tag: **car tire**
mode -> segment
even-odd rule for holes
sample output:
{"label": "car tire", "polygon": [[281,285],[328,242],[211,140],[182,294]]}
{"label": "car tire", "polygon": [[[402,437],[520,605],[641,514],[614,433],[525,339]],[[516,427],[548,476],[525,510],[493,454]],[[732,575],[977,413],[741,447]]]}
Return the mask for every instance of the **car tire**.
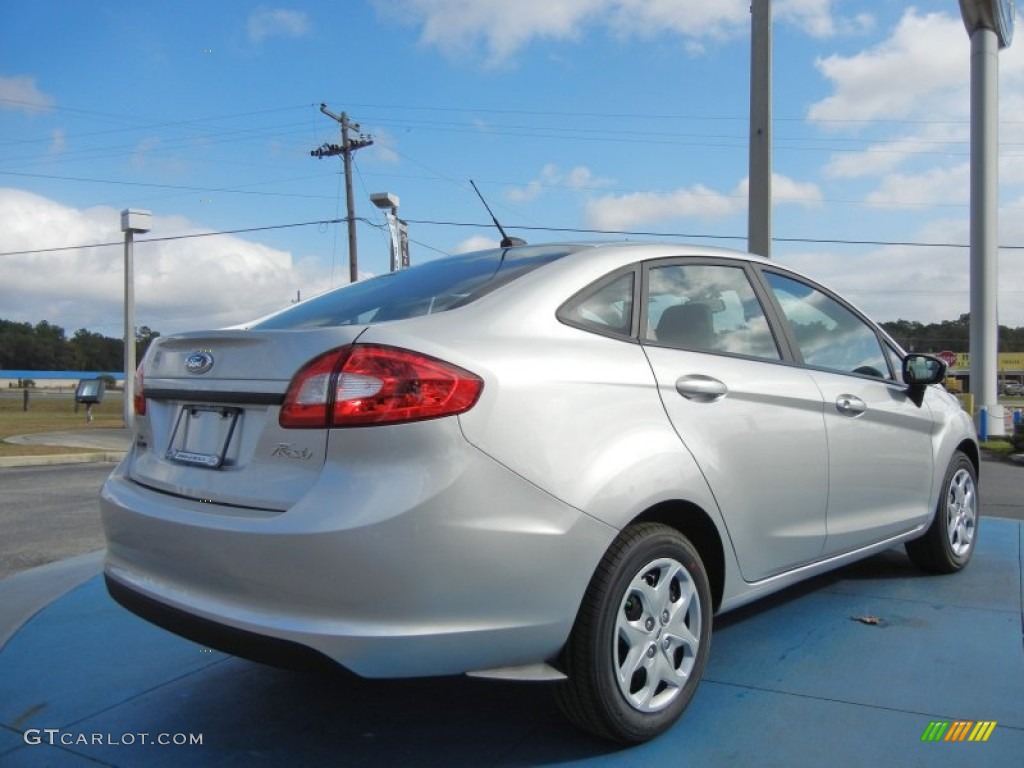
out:
{"label": "car tire", "polygon": [[925,534],[920,538],[906,543],[905,548],[912,562],[920,568],[935,573],[949,574],[958,571],[967,565],[974,550],[980,511],[976,468],[965,452],[957,451],[952,458],[943,480],[942,491],[932,523]]}
{"label": "car tire", "polygon": [[712,612],[711,594],[707,574],[698,552],[682,534],[665,524],[643,523],[623,529],[606,553],[589,584],[563,657],[567,679],[555,689],[559,706],[569,720],[582,729],[606,739],[633,745],[660,735],[676,721],[693,698],[706,665],[710,647]]}

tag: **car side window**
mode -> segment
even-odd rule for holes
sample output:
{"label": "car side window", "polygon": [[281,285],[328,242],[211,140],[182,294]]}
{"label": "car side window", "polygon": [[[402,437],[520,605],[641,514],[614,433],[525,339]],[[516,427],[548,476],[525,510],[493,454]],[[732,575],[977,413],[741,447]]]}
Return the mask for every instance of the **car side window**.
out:
{"label": "car side window", "polygon": [[839,372],[873,376],[880,379],[892,379],[886,358],[875,331],[857,315],[834,299],[809,285],[776,273],[766,272],[765,277],[791,328],[798,348],[805,364]]}
{"label": "car side window", "polygon": [[773,360],[779,360],[781,356],[762,308],[743,268],[723,265],[676,264],[649,268],[648,274],[647,308],[644,340],[661,345],[691,350],[726,353]]}
{"label": "car side window", "polygon": [[634,282],[634,272],[630,271],[611,280],[586,289],[563,306],[557,315],[562,321],[586,330],[628,336],[631,332],[633,308]]}

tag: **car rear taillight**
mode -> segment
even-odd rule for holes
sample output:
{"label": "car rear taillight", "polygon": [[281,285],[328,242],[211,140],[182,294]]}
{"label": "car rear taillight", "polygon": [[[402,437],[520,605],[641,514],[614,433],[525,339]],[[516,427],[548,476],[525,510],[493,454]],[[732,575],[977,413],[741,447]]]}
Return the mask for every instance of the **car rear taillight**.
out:
{"label": "car rear taillight", "polygon": [[371,345],[350,345],[329,352],[310,361],[295,376],[289,386],[278,422],[285,428],[320,428],[402,423],[459,414],[468,410],[476,403],[484,383],[477,375],[435,358],[399,348]]}
{"label": "car rear taillight", "polygon": [[135,372],[133,394],[133,408],[135,415],[141,416],[146,414],[146,401],[144,391],[144,377],[142,364],[140,363]]}

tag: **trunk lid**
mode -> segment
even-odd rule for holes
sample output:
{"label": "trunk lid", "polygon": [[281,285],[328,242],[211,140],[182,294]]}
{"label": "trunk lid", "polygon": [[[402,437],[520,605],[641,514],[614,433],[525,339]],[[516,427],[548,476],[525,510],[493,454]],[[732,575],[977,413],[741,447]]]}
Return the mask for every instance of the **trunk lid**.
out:
{"label": "trunk lid", "polygon": [[146,399],[146,414],[135,418],[135,447],[129,471],[131,480],[159,491],[214,504],[283,512],[301,498],[318,479],[326,457],[327,429],[282,429],[277,419],[290,379],[307,361],[328,350],[355,342],[365,326],[345,326],[319,329],[255,331],[237,330],[181,334],[157,339],[143,363],[143,393]]}

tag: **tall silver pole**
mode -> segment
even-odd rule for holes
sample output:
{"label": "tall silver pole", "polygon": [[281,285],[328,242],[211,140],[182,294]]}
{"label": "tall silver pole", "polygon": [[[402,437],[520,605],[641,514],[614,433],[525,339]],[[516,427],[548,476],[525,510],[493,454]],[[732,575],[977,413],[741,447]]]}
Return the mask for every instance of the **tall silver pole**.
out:
{"label": "tall silver pole", "polygon": [[996,32],[986,27],[977,27],[971,35],[971,126],[970,273],[970,389],[975,394],[976,406],[986,408],[988,435],[1005,435],[1001,408],[997,401],[997,346],[998,316],[997,312],[998,204],[997,131],[998,109],[998,58],[999,44]]}
{"label": "tall silver pole", "polygon": [[399,243],[397,213],[397,208],[393,208],[385,214],[389,229],[390,241],[390,271],[395,273],[399,268]]}
{"label": "tall silver pole", "polygon": [[771,143],[772,69],[771,8],[770,0],[751,0],[751,54],[748,218],[748,250],[752,253],[767,257],[771,257],[772,227],[772,151]]}
{"label": "tall silver pole", "polygon": [[133,428],[133,419],[134,378],[136,366],[136,350],[134,326],[133,230],[129,229],[125,231],[124,254],[124,355],[124,384],[123,421],[126,428]]}

